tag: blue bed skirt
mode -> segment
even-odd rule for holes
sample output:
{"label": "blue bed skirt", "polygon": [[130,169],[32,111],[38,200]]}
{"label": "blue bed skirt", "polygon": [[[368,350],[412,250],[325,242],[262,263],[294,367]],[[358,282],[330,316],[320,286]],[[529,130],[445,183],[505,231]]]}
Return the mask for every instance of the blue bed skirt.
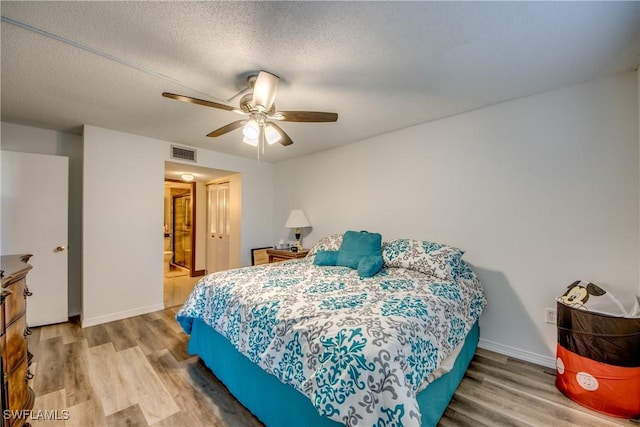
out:
{"label": "blue bed skirt", "polygon": [[[320,416],[315,408],[307,397],[292,387],[282,383],[274,376],[267,373],[235,349],[229,341],[199,319],[194,319],[188,349],[188,353],[198,355],[221,382],[225,384],[231,393],[261,421],[268,427],[336,427],[342,424]],[[479,339],[479,328],[477,322],[470,332],[452,370],[432,383],[417,396],[422,415],[422,427],[436,426],[464,375],[474,355]]]}

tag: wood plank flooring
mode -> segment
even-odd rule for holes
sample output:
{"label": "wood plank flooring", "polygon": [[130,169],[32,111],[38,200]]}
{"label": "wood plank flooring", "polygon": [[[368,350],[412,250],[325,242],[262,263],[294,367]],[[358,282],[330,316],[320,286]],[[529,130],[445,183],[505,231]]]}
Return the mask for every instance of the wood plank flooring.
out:
{"label": "wood plank flooring", "polygon": [[[35,357],[31,369],[35,376],[31,383],[36,399],[31,422],[34,427],[146,426],[169,427],[191,426],[232,427],[254,427],[263,425],[236,400],[199,359],[186,353],[187,337],[174,320],[176,308],[82,329],[77,318],[67,323],[34,328],[28,345]],[[469,369],[439,424],[445,426],[639,426],[631,421],[608,417],[586,409],[566,398],[555,388],[553,370],[479,349]],[[68,410],[68,419],[46,420],[41,411],[57,411],[58,418],[63,418],[63,410]]]}

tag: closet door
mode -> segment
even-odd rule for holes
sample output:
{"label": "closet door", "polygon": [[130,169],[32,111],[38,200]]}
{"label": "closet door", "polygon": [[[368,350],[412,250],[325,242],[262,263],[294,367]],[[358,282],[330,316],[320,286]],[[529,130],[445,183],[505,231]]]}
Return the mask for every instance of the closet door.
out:
{"label": "closet door", "polygon": [[229,183],[208,184],[208,217],[209,227],[207,241],[207,272],[210,273],[229,269],[229,260],[230,238],[231,229],[230,224],[230,192]]}

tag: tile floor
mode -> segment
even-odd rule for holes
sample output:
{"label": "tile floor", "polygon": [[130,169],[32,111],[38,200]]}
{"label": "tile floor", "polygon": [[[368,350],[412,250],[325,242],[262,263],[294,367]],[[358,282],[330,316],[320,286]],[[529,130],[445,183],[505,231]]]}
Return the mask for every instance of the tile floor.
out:
{"label": "tile floor", "polygon": [[196,283],[202,276],[196,277],[190,277],[187,271],[176,268],[164,275],[164,298],[163,296],[164,307],[167,308],[182,305],[186,299]]}

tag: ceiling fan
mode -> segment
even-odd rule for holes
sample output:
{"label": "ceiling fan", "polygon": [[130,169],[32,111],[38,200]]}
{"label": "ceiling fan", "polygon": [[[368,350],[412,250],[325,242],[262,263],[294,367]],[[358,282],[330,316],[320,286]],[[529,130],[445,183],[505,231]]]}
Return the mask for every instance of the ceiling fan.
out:
{"label": "ceiling fan", "polygon": [[338,118],[338,113],[302,111],[277,111],[274,103],[277,93],[279,81],[279,77],[265,71],[261,71],[256,75],[252,75],[247,78],[247,87],[232,98],[244,93],[239,102],[240,109],[223,104],[191,97],[165,92],[161,94],[165,97],[186,102],[229,111],[245,116],[246,118],[235,121],[213,131],[206,136],[211,137],[218,137],[243,126],[243,142],[258,147],[258,154],[261,147],[264,152],[264,142],[271,144],[278,142],[284,146],[290,146],[293,142],[284,130],[274,122],[278,121],[299,122],[335,122]]}

